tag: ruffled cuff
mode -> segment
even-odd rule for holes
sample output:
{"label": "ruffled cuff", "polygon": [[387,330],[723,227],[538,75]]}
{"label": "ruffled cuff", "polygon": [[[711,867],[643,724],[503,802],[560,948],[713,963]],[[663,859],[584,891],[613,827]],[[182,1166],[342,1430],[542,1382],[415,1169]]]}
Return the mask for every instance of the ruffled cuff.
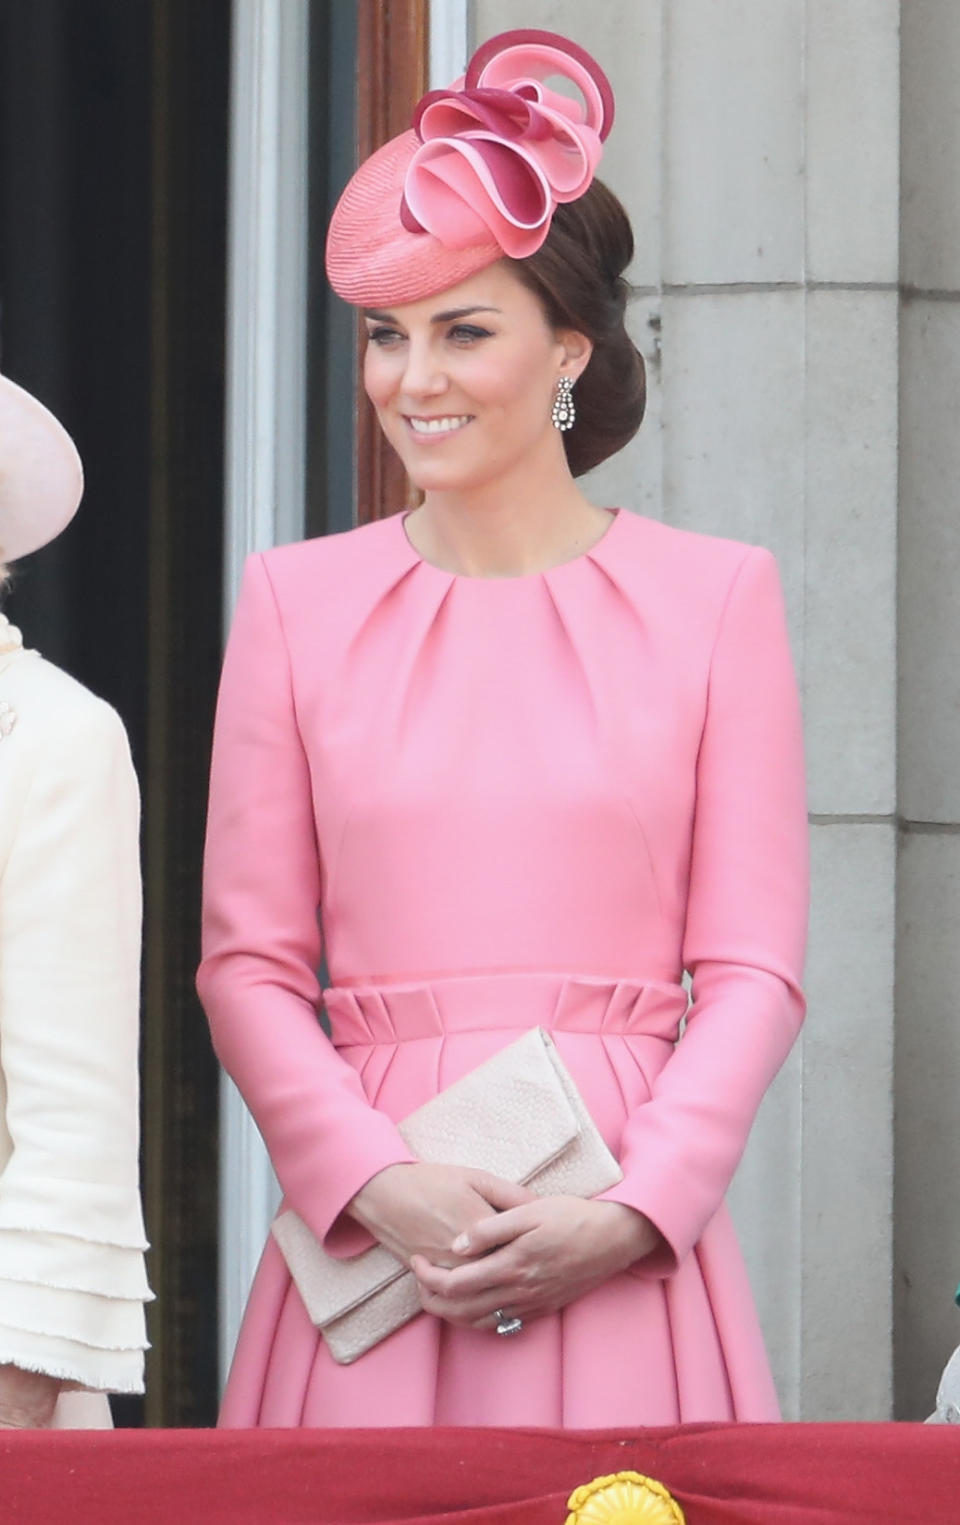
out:
{"label": "ruffled cuff", "polygon": [[67,1234],[36,1230],[0,1228],[0,1360],[97,1390],[132,1393],[143,1391],[143,1353],[147,1347],[144,1303],[152,1298],[140,1249],[97,1243]]}
{"label": "ruffled cuff", "polygon": [[[122,1394],[141,1394],[144,1390],[144,1355],[142,1349],[108,1350],[86,1346],[82,1342],[41,1332],[29,1332],[0,1321],[0,1364],[12,1364],[26,1371],[40,1372],[89,1390]],[[6,1299],[6,1287],[0,1282],[0,1298]]]}
{"label": "ruffled cuff", "polygon": [[143,1302],[20,1282],[0,1280],[0,1306],[6,1326],[28,1333],[50,1336],[102,1351],[143,1351],[147,1346]]}
{"label": "ruffled cuff", "polygon": [[138,1249],[95,1243],[62,1233],[0,1228],[0,1280],[93,1294],[109,1299],[143,1302],[152,1300],[142,1252]]}

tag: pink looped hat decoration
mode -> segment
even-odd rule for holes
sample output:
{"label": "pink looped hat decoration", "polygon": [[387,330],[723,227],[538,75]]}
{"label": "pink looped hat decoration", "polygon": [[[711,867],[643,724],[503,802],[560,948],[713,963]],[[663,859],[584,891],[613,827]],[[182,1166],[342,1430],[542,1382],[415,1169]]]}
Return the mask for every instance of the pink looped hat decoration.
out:
{"label": "pink looped hat decoration", "polygon": [[[506,255],[519,259],[532,254],[544,242],[556,204],[576,200],[591,184],[613,116],[613,96],[606,78],[589,56],[560,39],[536,32],[508,34],[474,55],[464,79],[447,91],[428,92],[415,109],[413,127],[421,142],[407,170],[400,216],[409,232],[429,232],[453,249],[488,240],[491,233]],[[545,78],[560,74],[578,87],[586,106],[545,87]]]}
{"label": "pink looped hat decoration", "polygon": [[[351,179],[333,215],[327,242],[327,271],[333,288],[347,300],[361,306],[383,306],[418,300],[458,283],[504,256],[519,259],[532,255],[545,241],[557,205],[576,200],[591,185],[614,114],[613,93],[605,73],[583,48],[553,33],[519,29],[492,38],[473,55],[464,77],[446,90],[427,92],[415,109],[412,128],[370,157]],[[562,78],[579,93],[579,100],[548,87],[546,79]]]}

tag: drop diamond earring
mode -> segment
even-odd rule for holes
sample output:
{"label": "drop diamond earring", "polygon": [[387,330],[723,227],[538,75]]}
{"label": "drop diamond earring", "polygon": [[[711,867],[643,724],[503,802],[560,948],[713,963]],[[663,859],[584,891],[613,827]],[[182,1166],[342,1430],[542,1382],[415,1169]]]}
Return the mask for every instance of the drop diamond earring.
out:
{"label": "drop diamond earring", "polygon": [[553,404],[551,416],[554,427],[561,432],[569,431],[574,425],[576,416],[572,393],[574,382],[569,376],[563,375],[558,378],[555,400]]}

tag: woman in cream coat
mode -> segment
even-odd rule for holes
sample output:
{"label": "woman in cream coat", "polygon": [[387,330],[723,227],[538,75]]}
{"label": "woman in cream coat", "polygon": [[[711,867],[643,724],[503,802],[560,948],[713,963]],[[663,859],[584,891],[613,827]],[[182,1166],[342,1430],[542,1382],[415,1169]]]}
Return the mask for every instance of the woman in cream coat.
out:
{"label": "woman in cream coat", "polygon": [[[137,1064],[140,948],[139,797],[124,728],[114,711],[64,672],[23,646],[19,632],[0,614],[0,1427],[92,1427],[110,1424],[107,1392],[138,1393],[143,1387],[145,1244],[139,1195]],[[83,490],[76,449],[62,428],[38,402],[5,378],[0,378],[0,559],[7,564],[54,538],[73,515]]]}

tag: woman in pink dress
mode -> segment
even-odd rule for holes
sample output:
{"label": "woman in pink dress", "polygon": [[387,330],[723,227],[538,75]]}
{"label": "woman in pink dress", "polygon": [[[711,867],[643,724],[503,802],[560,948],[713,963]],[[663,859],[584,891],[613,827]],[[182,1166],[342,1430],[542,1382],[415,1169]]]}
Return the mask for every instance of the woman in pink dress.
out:
{"label": "woman in pink dress", "polygon": [[[723,1200],[760,1100],[799,1031],[806,911],[806,820],[799,713],[776,566],[767,551],[685,532],[589,501],[576,479],[631,438],[643,413],[643,365],[623,326],[632,238],[623,208],[593,176],[613,112],[609,84],[588,54],[552,34],[516,32],[486,43],[451,90],[425,97],[408,132],[371,157],[346,188],[331,225],[327,259],[332,286],[365,313],[365,384],[386,435],[424,496],[417,510],[346,533],[250,557],[225,661],[213,755],[200,987],[219,1056],[240,1087],[266,1140],[287,1202],[337,1257],[383,1243],[417,1273],[425,1312],[347,1367],[333,1362],[272,1240],[266,1246],[241,1333],[220,1421],[231,1426],[528,1425],[595,1427],[777,1417],[776,1399],[747,1279]],[[535,1025],[548,1029],[624,1173],[599,1199],[541,1198],[483,1173],[414,1161],[397,1121]],[[563,74],[583,99],[552,92],[543,80]],[[321,928],[332,984],[320,991]]]}

